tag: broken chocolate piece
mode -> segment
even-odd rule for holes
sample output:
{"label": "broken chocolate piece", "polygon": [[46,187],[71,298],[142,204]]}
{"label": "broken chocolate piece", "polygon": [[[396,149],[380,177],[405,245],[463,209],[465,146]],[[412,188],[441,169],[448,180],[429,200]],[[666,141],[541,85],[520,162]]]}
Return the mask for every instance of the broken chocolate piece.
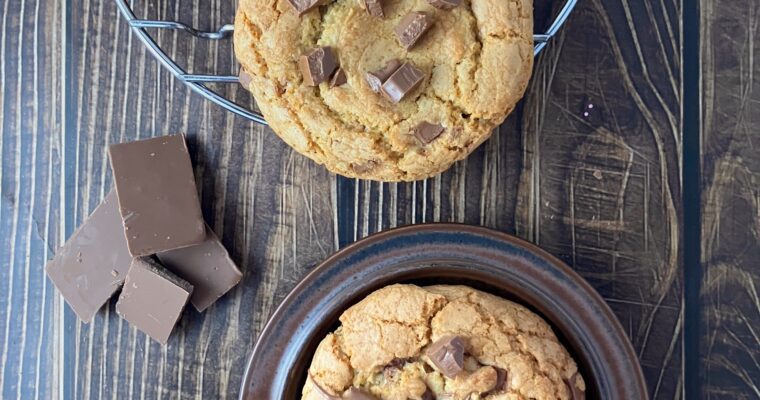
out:
{"label": "broken chocolate piece", "polygon": [[347,77],[343,69],[339,67],[334,73],[330,82],[330,87],[332,88],[338,86],[344,85],[347,81]]}
{"label": "broken chocolate piece", "polygon": [[208,236],[204,242],[197,245],[156,254],[160,261],[171,271],[189,282],[194,288],[190,301],[199,312],[203,311],[231,289],[238,284],[242,277],[242,274],[230,257],[227,251],[221,242],[211,229],[207,227]]}
{"label": "broken chocolate piece", "polygon": [[336,57],[330,47],[319,47],[311,50],[299,58],[298,64],[304,79],[304,83],[309,86],[317,86],[321,83],[327,81],[338,66]]}
{"label": "broken chocolate piece", "polygon": [[298,14],[300,16],[322,4],[323,4],[322,0],[288,0],[289,4],[293,7]]}
{"label": "broken chocolate piece", "polygon": [[439,9],[446,10],[450,10],[457,7],[462,4],[462,0],[428,0],[428,3],[435,7]]}
{"label": "broken chocolate piece", "polygon": [[377,400],[376,397],[360,389],[354,387],[350,387],[343,395],[342,398],[348,400]]}
{"label": "broken chocolate piece", "polygon": [[165,344],[169,336],[181,314],[193,290],[192,285],[164,269],[158,263],[147,257],[134,258],[131,267],[127,275],[122,292],[116,305],[116,311],[119,315],[158,342]]}
{"label": "broken chocolate piece", "polygon": [[394,31],[401,45],[408,50],[414,46],[431,26],[433,22],[432,17],[423,12],[415,11],[416,12],[411,12],[403,17],[395,28]]}
{"label": "broken chocolate piece", "polygon": [[383,68],[375,71],[366,73],[366,79],[369,84],[371,89],[376,93],[380,93],[383,83],[402,65],[398,59],[390,59]]}
{"label": "broken chocolate piece", "polygon": [[131,256],[143,256],[197,244],[203,242],[206,237],[205,224],[202,215],[190,158],[183,135],[172,135],[112,145],[109,149],[111,166],[126,237]]}
{"label": "broken chocolate piece", "polygon": [[250,84],[252,81],[252,76],[242,68],[239,71],[239,81],[240,85],[247,89],[249,88]]}
{"label": "broken chocolate piece", "polygon": [[364,5],[366,10],[369,15],[380,18],[384,17],[381,0],[363,0]]}
{"label": "broken chocolate piece", "polygon": [[412,133],[418,140],[424,144],[429,144],[435,139],[443,133],[444,129],[443,125],[437,124],[432,124],[428,122],[423,121],[413,128]]}
{"label": "broken chocolate piece", "polygon": [[447,377],[453,378],[463,370],[464,360],[464,342],[459,336],[444,336],[432,344],[427,348],[426,354],[434,365]]}
{"label": "broken chocolate piece", "polygon": [[416,89],[423,82],[423,73],[409,62],[407,62],[397,69],[383,84],[381,88],[383,93],[391,102],[396,103],[400,102],[405,96]]}
{"label": "broken chocolate piece", "polygon": [[576,385],[577,373],[570,378],[571,379],[564,381],[568,387],[570,391],[572,400],[585,400],[585,391],[580,388]]}
{"label": "broken chocolate piece", "polygon": [[53,259],[48,262],[45,269],[48,276],[78,317],[85,323],[89,323],[94,315],[122,284],[129,269],[132,258],[127,245],[115,191],[112,190],[101,203],[56,253]]}

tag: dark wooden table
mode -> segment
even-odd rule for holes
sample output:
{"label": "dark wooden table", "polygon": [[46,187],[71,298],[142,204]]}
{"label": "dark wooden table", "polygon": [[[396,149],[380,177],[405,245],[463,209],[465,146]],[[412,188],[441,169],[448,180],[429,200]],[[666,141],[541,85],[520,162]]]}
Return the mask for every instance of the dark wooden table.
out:
{"label": "dark wooden table", "polygon": [[[279,301],[312,266],[342,246],[374,232],[412,223],[454,221],[487,226],[530,240],[566,261],[599,291],[619,317],[637,351],[653,398],[758,399],[760,393],[760,74],[760,4],[755,0],[649,1],[583,0],[561,33],[537,60],[532,82],[520,107],[484,146],[441,176],[411,184],[382,184],[338,178],[288,148],[267,129],[231,115],[194,94],[163,70],[138,42],[109,0],[7,0],[0,2],[0,114],[2,159],[0,163],[0,399],[236,398],[244,367],[258,333]],[[104,149],[112,143],[173,132],[188,132],[205,215],[245,272],[244,283],[202,315],[188,309],[168,345],[159,346],[115,315],[113,301],[88,325],[78,322],[43,272],[44,263],[113,185]],[[205,30],[232,21],[233,1],[134,0],[138,16],[182,20]],[[157,40],[191,70],[235,72],[231,47],[189,40],[183,35],[159,32]],[[242,89],[223,88],[228,96],[248,102]],[[537,24],[549,21],[547,7],[539,7]]]}

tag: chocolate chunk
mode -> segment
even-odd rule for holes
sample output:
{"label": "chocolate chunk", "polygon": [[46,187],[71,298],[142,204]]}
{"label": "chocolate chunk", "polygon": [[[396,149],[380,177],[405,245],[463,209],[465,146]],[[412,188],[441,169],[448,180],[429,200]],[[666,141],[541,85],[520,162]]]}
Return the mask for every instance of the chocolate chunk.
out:
{"label": "chocolate chunk", "polygon": [[241,68],[239,71],[239,81],[240,85],[247,89],[248,89],[252,81],[252,76],[247,72],[243,69]]}
{"label": "chocolate chunk", "polygon": [[317,86],[321,83],[327,81],[338,66],[336,57],[330,47],[319,47],[311,50],[299,58],[298,64],[304,79],[304,83],[309,86]]}
{"label": "chocolate chunk", "polygon": [[381,89],[383,93],[388,99],[394,103],[398,103],[408,94],[416,89],[423,82],[423,73],[411,64],[407,62],[397,69],[383,84]]}
{"label": "chocolate chunk", "polygon": [[330,87],[333,88],[331,87],[341,86],[347,83],[347,77],[343,69],[339,67],[334,73],[330,82]]}
{"label": "chocolate chunk", "polygon": [[360,389],[354,387],[350,387],[343,395],[342,398],[349,400],[377,400],[377,397],[374,396]]}
{"label": "chocolate chunk", "polygon": [[508,373],[505,369],[494,367],[497,373],[497,378],[496,385],[493,390],[494,392],[499,391],[507,390],[508,388],[509,382],[507,381],[508,377]]}
{"label": "chocolate chunk", "polygon": [[208,236],[206,240],[200,244],[157,254],[160,261],[168,269],[189,282],[194,288],[190,301],[199,312],[203,311],[232,288],[237,285],[242,278],[242,274],[230,257],[226,249],[211,229],[207,227]]}
{"label": "chocolate chunk", "polygon": [[298,14],[300,16],[322,4],[323,4],[323,0],[288,0],[288,1]]}
{"label": "chocolate chunk", "polygon": [[181,314],[193,290],[193,286],[161,267],[158,263],[147,257],[134,258],[131,267],[127,275],[122,292],[116,305],[116,312],[122,317],[155,340],[165,344],[169,336]]}
{"label": "chocolate chunk", "polygon": [[464,360],[464,342],[459,336],[444,336],[435,342],[427,348],[426,353],[432,363],[447,377],[453,378],[463,370]]}
{"label": "chocolate chunk", "polygon": [[428,3],[437,8],[444,10],[450,10],[457,7],[462,4],[462,0],[428,0]]}
{"label": "chocolate chunk", "polygon": [[411,12],[403,17],[395,28],[394,31],[399,41],[407,50],[413,47],[420,39],[424,34],[432,25],[433,21],[431,16],[423,12],[415,11],[416,12]]}
{"label": "chocolate chunk", "polygon": [[575,373],[570,379],[565,381],[566,384],[571,392],[571,396],[572,400],[585,400],[585,391],[581,390],[576,384],[577,376],[579,374]]}
{"label": "chocolate chunk", "polygon": [[366,10],[369,15],[376,17],[383,18],[384,16],[381,0],[363,0],[364,5]]}
{"label": "chocolate chunk", "polygon": [[48,262],[45,268],[47,274],[79,319],[87,323],[91,321],[92,317],[123,283],[130,266],[132,258],[127,245],[115,191],[111,191],[102,202],[57,252],[53,259]]}
{"label": "chocolate chunk", "polygon": [[431,392],[430,388],[427,388],[425,392],[423,394],[421,398],[421,400],[435,400],[436,398],[432,391]]}
{"label": "chocolate chunk", "polygon": [[197,244],[203,242],[206,237],[205,224],[202,215],[188,150],[183,135],[173,135],[113,145],[109,147],[110,160],[126,237],[130,251],[133,256],[143,256]]}
{"label": "chocolate chunk", "polygon": [[425,144],[429,144],[435,139],[443,133],[444,129],[443,125],[437,124],[432,124],[428,122],[423,121],[413,128],[413,135],[421,142]]}
{"label": "chocolate chunk", "polygon": [[371,89],[376,93],[380,93],[383,83],[402,65],[398,59],[390,59],[383,68],[375,71],[366,73],[366,79],[369,84]]}

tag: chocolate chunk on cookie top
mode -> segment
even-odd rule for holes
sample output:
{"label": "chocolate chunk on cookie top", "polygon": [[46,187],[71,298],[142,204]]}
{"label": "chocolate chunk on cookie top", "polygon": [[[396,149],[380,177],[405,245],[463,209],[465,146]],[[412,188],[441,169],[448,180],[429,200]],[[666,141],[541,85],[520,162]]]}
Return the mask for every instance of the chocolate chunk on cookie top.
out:
{"label": "chocolate chunk on cookie top", "polygon": [[124,233],[116,193],[112,190],[102,202],[56,253],[55,257],[47,263],[45,269],[48,276],[78,317],[85,322],[90,322],[94,314],[119,288],[124,280],[132,260]]}
{"label": "chocolate chunk on cookie top", "polygon": [[335,72],[332,77],[330,81],[330,87],[332,88],[337,86],[341,86],[347,83],[347,77],[344,70],[342,70],[344,69],[339,67]]}
{"label": "chocolate chunk on cookie top", "polygon": [[288,0],[289,3],[298,14],[300,16],[322,4],[322,0]]}
{"label": "chocolate chunk on cookie top", "polygon": [[426,353],[432,363],[447,377],[453,378],[463,370],[464,362],[464,343],[460,337],[456,336],[444,336],[435,342],[427,349]]}
{"label": "chocolate chunk on cookie top", "polygon": [[171,135],[132,142],[112,145],[109,149],[110,158],[120,209],[129,250],[133,256],[143,256],[201,243],[206,237],[205,224],[202,215],[189,154],[183,135]]}
{"label": "chocolate chunk on cookie top", "polygon": [[433,21],[431,16],[423,12],[416,11],[409,13],[403,17],[395,28],[394,31],[401,45],[407,49],[411,49],[432,26]]}
{"label": "chocolate chunk on cookie top", "polygon": [[418,140],[424,144],[429,144],[444,132],[444,128],[441,124],[432,124],[426,121],[423,121],[413,128],[412,133]]}
{"label": "chocolate chunk on cookie top", "polygon": [[298,64],[304,80],[304,83],[309,86],[317,86],[321,83],[327,81],[338,66],[337,60],[331,48],[329,47],[320,47],[311,50],[299,58]]}
{"label": "chocolate chunk on cookie top", "polygon": [[380,18],[383,18],[384,16],[381,0],[362,0],[364,5],[365,9],[369,15]]}
{"label": "chocolate chunk on cookie top", "polygon": [[446,10],[450,10],[457,7],[462,4],[462,0],[428,0],[428,3],[435,7],[439,9]]}
{"label": "chocolate chunk on cookie top", "polygon": [[380,93],[383,83],[401,66],[401,62],[397,59],[392,59],[386,62],[385,66],[375,71],[370,72],[366,73],[365,77],[372,91],[376,93]]}
{"label": "chocolate chunk on cookie top", "polygon": [[408,94],[418,88],[422,82],[424,77],[423,72],[407,61],[395,71],[383,84],[381,88],[383,94],[393,103],[397,103],[404,99]]}

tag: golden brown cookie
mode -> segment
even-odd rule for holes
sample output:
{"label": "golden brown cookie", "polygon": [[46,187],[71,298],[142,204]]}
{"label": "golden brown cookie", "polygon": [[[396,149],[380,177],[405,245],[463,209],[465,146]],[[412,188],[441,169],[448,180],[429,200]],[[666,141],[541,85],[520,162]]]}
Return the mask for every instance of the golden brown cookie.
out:
{"label": "golden brown cookie", "polygon": [[[302,400],[313,400],[349,398],[349,391],[357,398],[390,400],[423,399],[470,400],[490,399],[573,399],[585,393],[585,384],[574,361],[544,320],[521,305],[465,286],[434,286],[421,288],[413,285],[392,285],[376,291],[344,312],[340,319],[342,325],[322,340],[313,356],[308,378],[302,392]],[[451,361],[459,357],[459,362],[446,363],[447,355]],[[462,347],[457,355],[457,342]]]}
{"label": "golden brown cookie", "polygon": [[[466,0],[450,10],[435,7],[425,0],[388,0],[382,2],[382,17],[370,15],[362,0],[338,0],[314,7],[300,15],[288,0],[240,0],[235,25],[234,41],[237,58],[251,78],[246,87],[252,91],[263,114],[275,132],[292,147],[334,172],[347,176],[386,181],[407,181],[425,178],[439,173],[474,150],[505,118],[523,94],[531,73],[533,58],[532,35],[532,2],[528,0]],[[410,63],[422,73],[422,83],[396,104],[374,91],[365,78],[366,73],[382,69],[391,58]],[[314,87],[306,84],[299,66],[299,57],[321,46],[333,50],[347,83],[331,86],[330,78]],[[409,12],[422,12],[430,16],[433,25],[407,50],[399,41],[395,28]],[[424,123],[443,126],[443,131],[428,130],[421,136],[417,127]]]}

